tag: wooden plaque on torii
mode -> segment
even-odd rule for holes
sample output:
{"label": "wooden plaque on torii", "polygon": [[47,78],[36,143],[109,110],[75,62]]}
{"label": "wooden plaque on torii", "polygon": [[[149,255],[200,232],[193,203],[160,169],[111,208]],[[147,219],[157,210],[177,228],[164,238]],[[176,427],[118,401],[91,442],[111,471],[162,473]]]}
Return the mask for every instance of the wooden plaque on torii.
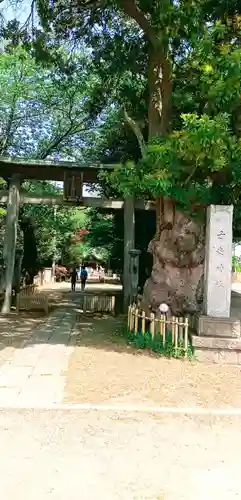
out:
{"label": "wooden plaque on torii", "polygon": [[82,201],[83,195],[83,173],[81,172],[77,173],[72,171],[72,172],[65,171],[64,176],[64,200],[67,201],[74,201],[78,202]]}

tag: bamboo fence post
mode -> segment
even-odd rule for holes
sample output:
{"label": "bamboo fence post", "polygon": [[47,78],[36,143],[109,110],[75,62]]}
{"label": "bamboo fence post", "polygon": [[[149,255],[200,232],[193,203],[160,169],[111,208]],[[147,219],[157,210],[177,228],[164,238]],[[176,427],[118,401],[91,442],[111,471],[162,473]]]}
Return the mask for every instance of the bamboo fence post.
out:
{"label": "bamboo fence post", "polygon": [[131,311],[131,307],[129,304],[128,309],[128,330],[130,330],[130,317]]}
{"label": "bamboo fence post", "polygon": [[182,318],[179,318],[179,338],[182,343],[184,339],[184,332],[183,334],[184,328],[183,329],[184,325],[184,318],[180,317]]}
{"label": "bamboo fence post", "polygon": [[171,322],[172,328],[171,327],[172,333],[172,344],[174,344],[175,340],[175,325],[176,319],[173,315],[172,317],[172,324]]}
{"label": "bamboo fence post", "polygon": [[138,316],[139,312],[138,308],[135,308],[135,312],[134,323],[134,328],[136,334],[138,331]]}
{"label": "bamboo fence post", "polygon": [[185,353],[185,357],[187,356],[188,346],[188,319],[186,316],[185,320],[184,337],[184,345]]}
{"label": "bamboo fence post", "polygon": [[112,313],[115,312],[115,304],[116,300],[115,296],[112,296],[111,299],[111,311]]}
{"label": "bamboo fence post", "polygon": [[134,331],[135,325],[135,310],[136,308],[134,304],[132,307],[132,331]]}
{"label": "bamboo fence post", "polygon": [[133,307],[134,306],[130,305],[130,331],[134,330],[133,329]]}
{"label": "bamboo fence post", "polygon": [[141,321],[142,325],[142,333],[145,334],[145,311],[142,311],[142,323]]}
{"label": "bamboo fence post", "polygon": [[153,338],[155,334],[155,317],[154,313],[150,313],[150,332],[152,336]]}
{"label": "bamboo fence post", "polygon": [[162,315],[161,315],[159,320],[159,324],[160,334],[162,337],[163,333],[163,326],[162,319]]}
{"label": "bamboo fence post", "polygon": [[165,345],[166,339],[166,334],[165,336],[166,330],[166,319],[165,315],[161,315],[159,322],[160,328],[160,333],[162,337],[163,343],[163,345]]}
{"label": "bamboo fence post", "polygon": [[130,307],[130,319],[129,317],[130,325],[130,331],[132,331],[132,325],[133,321],[132,323],[133,308],[131,304]]}
{"label": "bamboo fence post", "polygon": [[184,321],[185,323],[185,319],[188,318],[188,321],[190,328],[193,328],[193,316],[190,314],[188,314],[184,319]]}
{"label": "bamboo fence post", "polygon": [[175,318],[175,351],[177,351],[178,345],[178,341],[179,327],[178,318]]}
{"label": "bamboo fence post", "polygon": [[166,315],[163,315],[163,344],[165,347],[166,341],[166,331],[167,323],[167,319]]}

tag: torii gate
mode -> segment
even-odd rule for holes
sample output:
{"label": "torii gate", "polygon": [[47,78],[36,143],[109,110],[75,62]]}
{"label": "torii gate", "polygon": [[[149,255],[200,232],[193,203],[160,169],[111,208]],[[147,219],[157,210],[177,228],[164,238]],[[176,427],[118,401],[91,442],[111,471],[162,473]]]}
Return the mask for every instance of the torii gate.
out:
{"label": "torii gate", "polygon": [[[134,201],[134,197],[128,197],[124,200],[100,198],[83,197],[83,184],[90,184],[98,182],[98,174],[101,170],[110,171],[114,169],[116,165],[91,164],[84,164],[77,162],[62,161],[56,162],[44,160],[38,160],[15,157],[6,157],[0,156],[0,176],[9,182],[9,191],[0,191],[0,203],[7,203],[6,228],[4,246],[4,258],[6,269],[5,279],[6,287],[4,303],[2,313],[9,313],[11,307],[12,285],[15,259],[17,235],[17,228],[19,209],[20,204],[38,204],[59,205],[74,204],[81,207],[89,206],[115,210],[120,209],[124,209],[124,278],[123,282],[124,296],[124,302],[125,308],[128,304],[130,295],[130,252],[135,246],[135,209],[146,210],[155,210],[155,202]],[[56,181],[63,182],[64,188],[64,192],[63,196],[38,196],[30,194],[21,189],[21,184],[26,180],[35,180]]]}

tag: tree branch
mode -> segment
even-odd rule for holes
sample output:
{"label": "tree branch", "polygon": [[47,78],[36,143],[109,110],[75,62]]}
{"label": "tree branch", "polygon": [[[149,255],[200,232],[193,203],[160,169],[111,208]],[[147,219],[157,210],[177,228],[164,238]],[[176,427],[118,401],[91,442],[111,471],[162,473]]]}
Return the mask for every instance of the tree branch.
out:
{"label": "tree branch", "polygon": [[143,135],[138,125],[128,114],[125,107],[123,109],[124,118],[126,122],[129,126],[135,135],[137,139],[140,149],[142,156],[143,157],[144,157],[146,153],[145,142]]}
{"label": "tree branch", "polygon": [[[157,41],[155,31],[152,27],[149,21],[145,15],[138,7],[135,0],[117,0],[117,3],[121,10],[134,20],[135,20],[140,27],[144,32],[149,41],[154,45],[155,45]],[[85,10],[90,9],[105,8],[106,0],[75,0],[78,6]]]}
{"label": "tree branch", "polygon": [[66,131],[61,134],[54,136],[48,145],[45,150],[41,151],[35,155],[36,159],[46,159],[52,151],[56,150],[56,149],[66,138],[71,137],[80,132],[84,133],[87,129],[82,130],[81,125],[73,125],[72,123]]}
{"label": "tree branch", "polygon": [[152,27],[149,21],[145,15],[138,7],[135,0],[118,0],[118,3],[120,7],[123,11],[125,13],[137,22],[137,23],[143,31],[151,44],[155,47],[157,40],[156,36],[155,31]]}
{"label": "tree branch", "polygon": [[61,143],[64,139],[70,135],[73,135],[71,134],[72,130],[72,124],[64,133],[53,138],[52,140],[45,150],[36,155],[37,158],[40,159],[46,159],[52,151],[56,149]]}
{"label": "tree branch", "polygon": [[[105,6],[105,0],[76,0],[76,3],[83,9],[87,9],[103,7]],[[73,4],[75,3],[74,1]]]}
{"label": "tree branch", "polygon": [[187,185],[194,175],[199,166],[200,165],[196,164],[187,178],[183,184],[183,186]]}
{"label": "tree branch", "polygon": [[1,155],[2,155],[6,154],[12,138],[13,132],[12,128],[13,128],[14,119],[16,108],[17,96],[18,95],[14,94],[14,98],[11,107],[6,126],[3,139],[0,148]]}

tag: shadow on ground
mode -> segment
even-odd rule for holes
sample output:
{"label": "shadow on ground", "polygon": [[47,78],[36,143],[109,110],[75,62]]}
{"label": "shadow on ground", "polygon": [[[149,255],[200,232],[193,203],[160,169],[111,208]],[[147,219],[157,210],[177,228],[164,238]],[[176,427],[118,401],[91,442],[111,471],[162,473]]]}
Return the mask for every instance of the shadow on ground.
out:
{"label": "shadow on ground", "polygon": [[74,331],[71,338],[75,337],[75,343],[77,347],[91,347],[99,350],[103,350],[108,352],[125,353],[137,356],[156,356],[155,354],[146,350],[138,350],[127,344],[124,332],[126,324],[126,317],[122,315],[115,317],[111,315],[98,313],[92,314],[78,314],[76,319],[77,319]]}
{"label": "shadow on ground", "polygon": [[[193,362],[186,362],[161,358],[147,351],[138,351],[126,344],[123,329],[126,320],[123,316],[115,317],[105,314],[82,314],[79,307],[81,292],[49,290],[48,295],[55,311],[46,318],[42,315],[28,314],[21,313],[19,317],[13,314],[6,318],[0,317],[0,333],[3,347],[0,353],[0,364],[9,363],[15,347],[24,351],[24,347],[31,347],[37,344],[46,345],[44,357],[44,374],[49,373],[48,369],[51,364],[59,362],[59,353],[66,350],[51,347],[59,345],[70,345],[64,367],[61,363],[59,376],[66,380],[64,401],[70,403],[94,402],[123,403],[138,403],[151,405],[194,407],[241,407],[241,394],[240,367],[233,366],[206,365]],[[14,375],[14,383],[18,378]]]}
{"label": "shadow on ground", "polygon": [[[71,324],[71,336],[73,343],[79,336],[79,328],[75,329],[75,324],[79,325],[79,319],[83,320],[83,326],[88,328],[91,321],[93,333],[95,330],[95,324],[98,318],[100,320],[100,315],[91,314],[86,316],[81,312],[82,300],[83,295],[80,289],[73,292],[69,289],[69,284],[63,289],[44,289],[44,293],[47,294],[50,306],[49,311],[49,315],[46,317],[43,311],[21,311],[18,315],[13,308],[9,315],[3,316],[0,315],[0,352],[10,346],[17,349],[25,348],[30,342],[33,344],[68,344],[69,340],[69,336],[59,334],[60,329],[63,333],[65,323],[67,332]],[[104,292],[99,286],[94,286],[90,289],[86,289],[88,293],[97,295]],[[96,336],[93,341],[97,344],[103,342],[103,348],[112,342],[110,338],[105,345],[105,339],[103,334],[102,338],[97,341]],[[111,319],[111,328],[116,329],[116,322],[119,323],[113,316]],[[59,320],[53,321],[54,316],[63,310],[63,316],[60,315]],[[112,293],[116,292],[115,288],[108,287],[108,293]],[[108,321],[108,315],[101,316],[101,321]]]}
{"label": "shadow on ground", "polygon": [[[81,310],[82,294],[80,289],[74,292],[69,291],[69,284],[63,289],[47,289],[43,291],[48,295],[50,305],[50,313],[47,318],[43,312],[20,312],[19,315],[14,312],[7,316],[0,316],[0,352],[10,346],[14,348],[24,348],[30,341],[33,343],[46,343],[54,345],[61,343],[66,344],[70,340],[64,335],[58,335],[57,331],[59,326],[63,331],[63,326],[66,322],[66,330],[71,321],[71,344],[80,347],[92,347],[98,350],[111,351],[118,353],[127,353],[133,356],[157,357],[156,353],[146,350],[138,350],[127,344],[124,335],[124,330],[127,319],[122,315],[116,317],[106,314],[100,314],[94,313],[84,314]],[[234,292],[232,295],[232,310],[233,316],[241,317],[241,295]],[[58,311],[64,310],[64,316],[60,318],[58,322],[51,323],[51,318]],[[94,286],[86,292],[97,294],[103,292],[103,289]],[[112,292],[116,289],[109,287],[108,292]],[[36,338],[35,333],[38,329],[39,333]]]}
{"label": "shadow on ground", "polygon": [[47,318],[44,311],[21,311],[17,314],[14,308],[9,315],[0,316],[0,351],[6,347],[23,348],[26,342],[34,338],[34,333],[37,328],[42,325],[44,326],[46,322],[57,308],[64,308],[73,307],[72,298],[72,292],[66,292],[64,293],[57,290],[46,290],[45,292],[48,296],[50,306],[49,309],[49,314]]}

